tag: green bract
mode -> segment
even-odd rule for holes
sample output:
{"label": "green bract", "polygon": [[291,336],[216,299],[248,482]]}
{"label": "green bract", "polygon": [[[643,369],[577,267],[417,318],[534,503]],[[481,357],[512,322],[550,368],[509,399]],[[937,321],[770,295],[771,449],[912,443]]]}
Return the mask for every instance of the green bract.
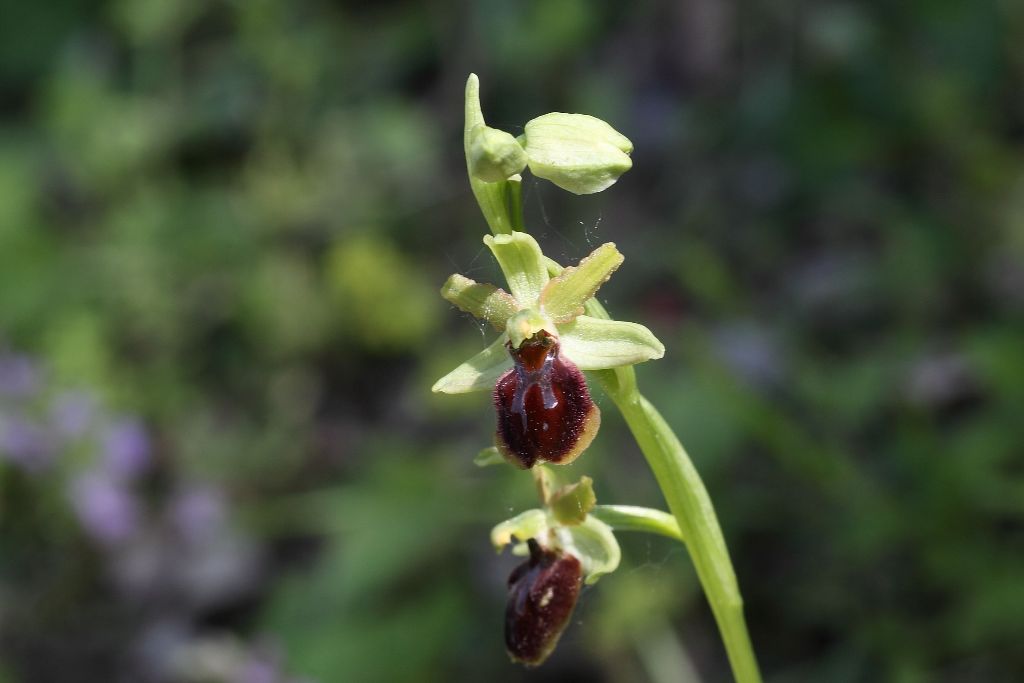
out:
{"label": "green bract", "polygon": [[563,354],[582,370],[602,370],[630,365],[664,356],[664,345],[645,327],[636,323],[594,318],[581,313],[586,303],[622,262],[623,257],[611,242],[600,246],[576,267],[567,268],[554,278],[549,278],[547,263],[535,239],[526,233],[514,232],[484,238],[506,277],[511,294],[492,285],[482,284],[460,275],[452,275],[441,290],[444,298],[461,309],[490,323],[502,333],[490,346],[437,381],[433,387],[433,392],[458,393],[493,389],[498,378],[513,365],[505,345],[510,341],[513,349],[518,347],[542,329],[560,342]]}
{"label": "green bract", "polygon": [[534,175],[549,180],[560,187],[576,194],[589,194],[602,191],[611,185],[633,165],[629,155],[633,149],[632,143],[604,121],[588,115],[555,112],[538,117],[527,123],[522,139],[528,160],[529,168]]}

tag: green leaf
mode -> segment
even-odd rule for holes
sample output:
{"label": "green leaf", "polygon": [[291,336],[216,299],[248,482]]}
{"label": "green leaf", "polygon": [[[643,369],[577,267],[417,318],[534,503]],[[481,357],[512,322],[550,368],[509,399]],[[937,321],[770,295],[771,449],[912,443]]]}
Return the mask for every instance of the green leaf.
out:
{"label": "green leaf", "polygon": [[437,381],[432,388],[432,392],[454,394],[493,389],[497,381],[503,373],[512,367],[512,362],[505,346],[507,337],[503,334],[488,347]]}
{"label": "green leaf", "polygon": [[578,266],[565,268],[560,274],[549,281],[542,292],[540,298],[542,309],[556,323],[566,323],[583,313],[585,304],[610,277],[615,270],[620,266],[624,259],[613,243],[606,243],[597,248],[588,256],[581,260]]}
{"label": "green leaf", "polygon": [[581,524],[570,526],[556,527],[554,531],[560,545],[564,550],[573,554],[581,561],[586,584],[593,584],[603,575],[613,572],[619,565],[621,558],[621,550],[612,530],[608,525],[591,516],[587,516]]}
{"label": "green leaf", "polygon": [[632,143],[604,121],[588,115],[555,112],[534,119],[527,123],[522,137],[532,173],[576,194],[589,194],[602,191],[614,183],[620,175],[633,166],[629,156],[633,148]]}
{"label": "green leaf", "polygon": [[507,235],[503,234],[484,237],[484,242],[492,251],[507,280],[512,294],[522,307],[536,307],[542,290],[548,284],[549,278],[540,247],[534,238],[526,233],[514,232]]}
{"label": "green leaf", "polygon": [[515,299],[505,291],[490,284],[478,283],[459,274],[452,274],[441,289],[442,297],[462,310],[490,323],[500,331],[504,330],[508,320],[519,308]]}
{"label": "green leaf", "polygon": [[582,370],[596,370],[620,367],[663,357],[665,346],[644,326],[636,323],[612,320],[605,320],[580,314],[573,322],[559,327],[561,351]]}
{"label": "green leaf", "polygon": [[561,525],[576,525],[584,522],[589,512],[596,505],[596,496],[593,490],[593,483],[591,477],[583,476],[579,481],[560,488],[550,497],[549,506],[554,517]]}
{"label": "green leaf", "polygon": [[518,543],[524,543],[527,539],[546,537],[549,527],[547,513],[541,509],[530,509],[493,527],[490,535],[492,544],[498,552],[515,539]]}

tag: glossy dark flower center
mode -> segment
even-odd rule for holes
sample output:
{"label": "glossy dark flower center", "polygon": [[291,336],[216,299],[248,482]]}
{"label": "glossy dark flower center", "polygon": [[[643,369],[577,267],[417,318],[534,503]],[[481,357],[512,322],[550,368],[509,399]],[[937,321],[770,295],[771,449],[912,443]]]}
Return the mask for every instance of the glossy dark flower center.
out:
{"label": "glossy dark flower center", "polygon": [[496,443],[505,456],[521,467],[529,468],[538,462],[567,463],[574,459],[592,440],[599,422],[599,413],[591,399],[583,375],[571,361],[560,357],[558,342],[544,331],[510,351],[515,366],[499,379],[495,388],[494,399],[498,417]]}

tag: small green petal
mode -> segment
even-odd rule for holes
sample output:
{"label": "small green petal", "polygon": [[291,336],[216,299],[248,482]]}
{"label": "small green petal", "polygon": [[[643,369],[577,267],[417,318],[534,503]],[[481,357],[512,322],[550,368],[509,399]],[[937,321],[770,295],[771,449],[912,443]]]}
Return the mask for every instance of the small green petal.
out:
{"label": "small green petal", "polygon": [[556,527],[554,530],[560,546],[566,551],[576,556],[581,562],[586,584],[593,584],[603,575],[613,572],[619,565],[621,558],[621,551],[611,527],[592,516],[587,516],[582,523],[570,526]]}
{"label": "small green petal", "polygon": [[624,259],[613,243],[606,243],[597,248],[588,256],[581,260],[578,266],[565,268],[559,275],[550,280],[542,292],[540,300],[543,311],[557,323],[566,323],[583,313],[584,305],[609,278],[616,269],[620,266]]}
{"label": "small green petal", "polygon": [[512,367],[512,361],[505,346],[508,337],[503,334],[492,344],[475,356],[459,366],[436,382],[432,388],[432,392],[454,394],[493,389],[497,381],[505,371]]}
{"label": "small green petal", "polygon": [[548,282],[549,278],[541,250],[535,239],[527,233],[514,232],[506,235],[484,236],[484,242],[492,251],[507,280],[512,294],[522,307],[533,307],[537,305],[541,292]]}
{"label": "small green petal", "polygon": [[629,156],[633,148],[632,143],[604,121],[588,115],[555,112],[534,119],[527,123],[522,138],[532,173],[576,194],[589,194],[602,191],[614,183],[620,175],[631,168],[632,162]]}
{"label": "small green petal", "polygon": [[561,351],[582,370],[599,370],[629,365],[663,357],[665,346],[644,326],[636,323],[602,319],[581,315],[572,322],[559,327]]}
{"label": "small green petal", "polygon": [[462,310],[490,323],[499,331],[504,330],[509,318],[516,313],[519,307],[515,299],[505,291],[490,284],[478,283],[459,274],[452,274],[441,289],[442,297]]}
{"label": "small green petal", "polygon": [[507,545],[513,542],[513,538],[521,544],[530,538],[538,538],[546,535],[549,529],[547,512],[540,509],[530,509],[493,527],[490,535],[492,544],[499,553]]}

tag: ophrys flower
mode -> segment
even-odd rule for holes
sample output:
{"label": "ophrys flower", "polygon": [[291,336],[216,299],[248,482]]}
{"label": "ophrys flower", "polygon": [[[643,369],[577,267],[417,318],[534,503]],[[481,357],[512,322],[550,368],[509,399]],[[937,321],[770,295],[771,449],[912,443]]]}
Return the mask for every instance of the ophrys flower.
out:
{"label": "ophrys flower", "polygon": [[[433,388],[434,392],[458,393],[492,389],[498,417],[495,444],[507,460],[524,469],[540,462],[564,464],[574,460],[591,442],[597,431],[601,413],[592,401],[581,370],[608,369],[663,357],[664,347],[645,326],[634,323],[584,316],[584,306],[624,260],[612,242],[598,247],[577,266],[563,269],[544,257],[537,242],[527,233],[516,232],[483,238],[504,272],[511,292],[455,274],[448,278],[441,295],[457,307],[492,324],[501,334],[491,345],[438,381]],[[549,271],[562,272],[551,278]]]}

